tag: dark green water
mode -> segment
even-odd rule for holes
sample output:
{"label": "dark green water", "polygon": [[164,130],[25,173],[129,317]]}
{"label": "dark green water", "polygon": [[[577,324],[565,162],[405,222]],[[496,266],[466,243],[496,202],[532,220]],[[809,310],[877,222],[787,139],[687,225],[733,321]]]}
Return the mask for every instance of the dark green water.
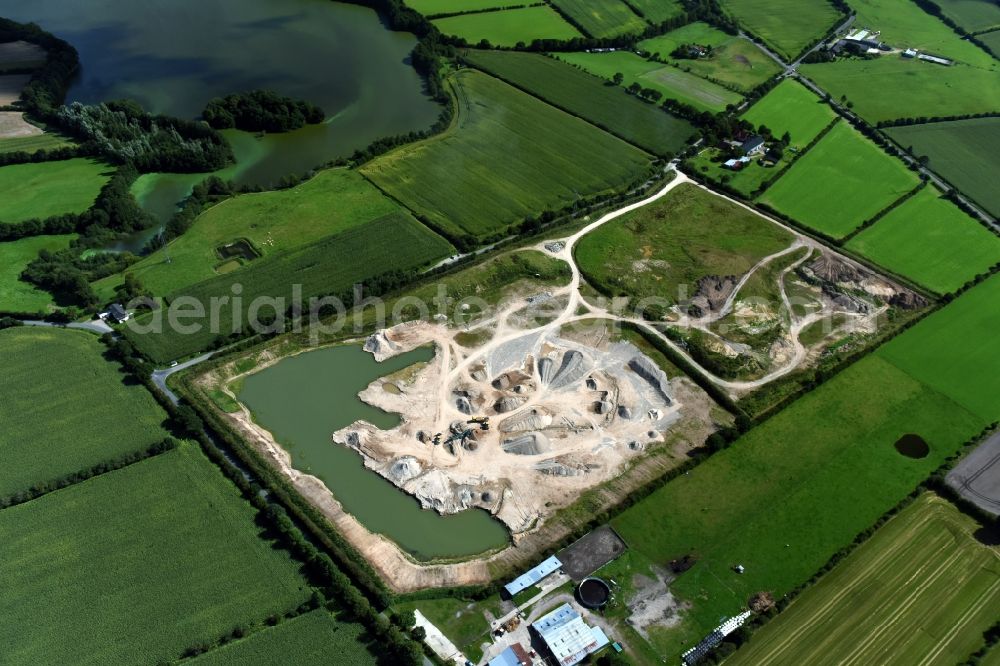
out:
{"label": "dark green water", "polygon": [[281,361],[273,366],[246,378],[237,397],[252,410],[257,423],[269,430],[290,453],[295,468],[321,478],[347,510],[369,529],[387,536],[419,559],[473,555],[504,544],[508,541],[507,531],[485,511],[471,510],[448,516],[421,509],[417,501],[372,471],[365,469],[359,454],[330,440],[333,432],[361,418],[385,430],[399,424],[398,416],[383,412],[360,401],[356,394],[374,380],[433,357],[433,350],[424,348],[378,363],[358,345],[344,345],[304,353]]}
{"label": "dark green water", "polygon": [[[81,73],[68,95],[68,101],[97,102],[122,98],[134,98],[150,111],[186,118],[197,118],[209,98],[262,87],[316,103],[326,111],[327,122],[297,131],[260,138],[241,132],[227,133],[240,162],[221,175],[241,182],[267,186],[288,173],[299,173],[365,146],[378,137],[426,129],[435,121],[440,109],[425,93],[422,80],[409,64],[409,55],[416,43],[414,35],[386,30],[374,10],[322,0],[0,0],[0,16],[37,23],[75,46],[81,55]],[[162,184],[146,181],[140,197],[149,201],[152,209],[165,210],[165,201],[179,192],[185,194],[197,177],[165,175]]]}

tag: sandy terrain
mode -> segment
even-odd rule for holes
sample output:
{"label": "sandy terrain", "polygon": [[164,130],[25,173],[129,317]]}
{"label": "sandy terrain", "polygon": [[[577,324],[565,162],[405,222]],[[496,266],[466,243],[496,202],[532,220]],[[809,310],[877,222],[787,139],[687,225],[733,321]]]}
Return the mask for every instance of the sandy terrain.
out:
{"label": "sandy terrain", "polygon": [[0,112],[0,138],[12,138],[39,135],[43,133],[42,129],[24,120],[23,114],[19,112]]}

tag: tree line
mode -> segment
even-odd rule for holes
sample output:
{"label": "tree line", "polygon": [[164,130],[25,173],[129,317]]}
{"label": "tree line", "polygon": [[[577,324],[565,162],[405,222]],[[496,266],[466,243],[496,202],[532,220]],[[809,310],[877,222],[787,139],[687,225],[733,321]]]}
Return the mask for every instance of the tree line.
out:
{"label": "tree line", "polygon": [[266,90],[254,90],[249,92],[233,94],[210,100],[202,113],[202,118],[214,129],[227,129],[234,128],[246,131],[279,133],[298,129],[308,124],[317,124],[323,122],[326,113],[319,107],[303,100],[298,100]]}

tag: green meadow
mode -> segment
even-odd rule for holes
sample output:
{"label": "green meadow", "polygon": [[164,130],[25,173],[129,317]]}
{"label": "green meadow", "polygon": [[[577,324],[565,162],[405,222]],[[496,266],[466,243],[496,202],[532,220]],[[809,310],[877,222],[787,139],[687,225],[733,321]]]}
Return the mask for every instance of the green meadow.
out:
{"label": "green meadow", "polygon": [[588,34],[593,37],[612,37],[624,34],[642,32],[647,26],[646,22],[629,8],[627,4],[621,0],[552,0],[552,3],[573,20]]}
{"label": "green meadow", "polygon": [[499,6],[497,0],[406,0],[405,4],[425,16],[434,16],[444,14],[450,14],[462,12],[480,11],[493,9]]}
{"label": "green meadow", "polygon": [[26,313],[45,312],[54,300],[51,294],[19,279],[21,272],[36,258],[41,250],[55,251],[67,248],[76,235],[67,235],[47,236],[43,235],[23,238],[14,241],[0,242],[0,311]]}
{"label": "green meadow", "polygon": [[629,4],[641,13],[650,22],[654,24],[658,24],[679,14],[684,11],[683,6],[678,0],[629,0]]}
{"label": "green meadow", "polygon": [[954,21],[968,32],[972,33],[995,29],[1000,27],[1000,6],[989,0],[936,0],[936,4],[941,8],[944,15]]}
{"label": "green meadow", "polygon": [[914,188],[920,180],[902,162],[889,156],[845,122],[840,122],[790,168],[758,200],[816,230],[836,238],[844,237],[864,222]]}
{"label": "green meadow", "polygon": [[395,150],[364,165],[360,171],[377,186],[438,227],[456,234],[470,234],[480,238],[507,232],[508,226],[547,209],[557,210],[581,198],[618,189],[644,178],[649,168],[649,155],[584,121],[548,105],[486,74],[467,69],[458,72],[450,79],[460,104],[455,124],[442,135]]}
{"label": "green meadow", "polygon": [[950,293],[1000,262],[1000,238],[947,200],[932,186],[928,186],[851,240],[845,247],[937,293]]}
{"label": "green meadow", "polygon": [[742,117],[756,127],[763,125],[769,128],[776,137],[781,137],[785,132],[789,133],[791,140],[790,146],[801,149],[807,146],[836,116],[835,112],[823,101],[797,81],[790,79],[785,79],[744,113]]}
{"label": "green meadow", "polygon": [[100,191],[113,172],[112,167],[85,157],[68,160],[19,164],[0,167],[0,192],[4,193],[0,201],[0,223],[14,223],[34,218],[42,219],[68,213],[82,213],[91,207]]}
{"label": "green meadow", "polygon": [[762,39],[787,61],[794,59],[802,50],[825,35],[841,17],[839,13],[826,0],[720,0],[721,7],[739,21],[741,25]]}
{"label": "green meadow", "polygon": [[39,150],[50,150],[71,145],[69,140],[57,134],[49,133],[43,133],[30,136],[20,137],[12,137],[0,138],[0,153],[22,152],[33,153]]}
{"label": "green meadow", "polygon": [[514,46],[519,43],[529,44],[538,39],[557,39],[566,40],[581,36],[579,32],[550,7],[545,5],[499,11],[468,14],[438,19],[431,22],[444,34],[457,36],[464,39],[471,44],[478,44],[484,39],[491,45],[504,46]]}

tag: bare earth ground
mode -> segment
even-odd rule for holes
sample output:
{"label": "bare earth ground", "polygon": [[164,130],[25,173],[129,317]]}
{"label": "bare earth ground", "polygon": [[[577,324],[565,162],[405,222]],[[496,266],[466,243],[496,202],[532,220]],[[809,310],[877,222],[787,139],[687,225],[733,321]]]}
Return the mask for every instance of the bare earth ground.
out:
{"label": "bare earth ground", "polygon": [[0,139],[5,138],[15,138],[39,135],[43,134],[43,130],[25,120],[22,113],[18,112],[0,112]]}
{"label": "bare earth ground", "polygon": [[10,105],[18,100],[22,89],[26,83],[30,80],[30,75],[25,75],[15,74],[13,75],[0,75],[0,106],[5,106]]}
{"label": "bare earth ground", "polygon": [[962,460],[946,477],[947,483],[969,500],[984,510],[995,515],[1000,515],[1000,433],[995,433]]}
{"label": "bare earth ground", "polygon": [[17,41],[0,43],[0,71],[12,69],[24,69],[37,67],[45,63],[46,56],[45,50],[35,44],[21,40]]}

